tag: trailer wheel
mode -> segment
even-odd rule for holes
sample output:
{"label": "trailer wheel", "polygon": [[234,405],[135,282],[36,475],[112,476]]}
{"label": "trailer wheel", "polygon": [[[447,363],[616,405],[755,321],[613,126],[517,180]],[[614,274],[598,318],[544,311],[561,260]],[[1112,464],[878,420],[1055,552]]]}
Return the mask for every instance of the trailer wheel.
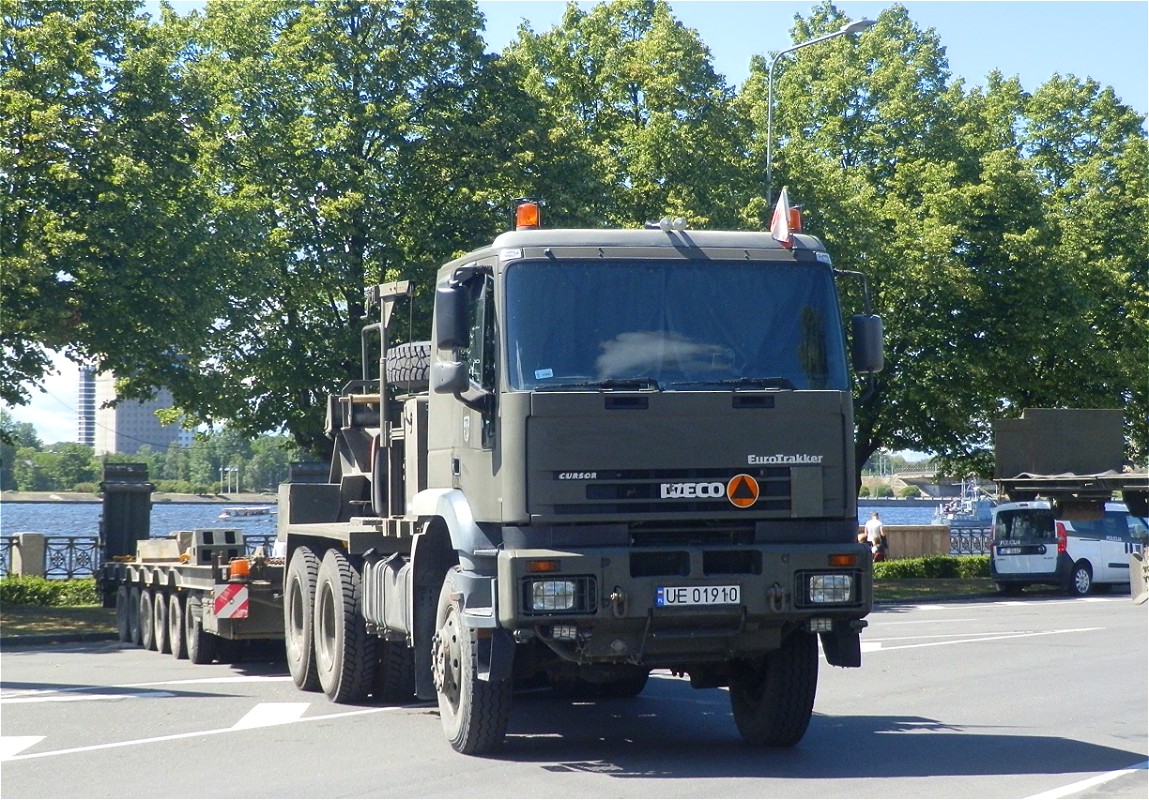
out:
{"label": "trailer wheel", "polygon": [[401,703],[411,701],[415,693],[415,674],[414,651],[403,642],[381,641],[379,645],[379,661],[376,669],[372,693],[377,702],[386,703]]}
{"label": "trailer wheel", "polygon": [[141,636],[140,606],[141,598],[141,589],[137,586],[132,586],[129,590],[128,613],[129,631],[130,641],[136,645],[140,645],[142,641]]}
{"label": "trailer wheel", "polygon": [[139,624],[140,628],[141,645],[147,650],[156,650],[154,619],[154,595],[151,589],[143,589],[140,594]]}
{"label": "trailer wheel", "polygon": [[304,691],[318,691],[320,687],[315,665],[314,642],[314,610],[316,581],[320,562],[309,547],[299,547],[292,555],[286,575],[283,605],[284,613],[285,648],[289,671],[296,686]]}
{"label": "trailer wheel", "polygon": [[804,736],[812,714],[817,685],[818,659],[817,639],[814,634],[803,631],[795,631],[785,638],[780,649],[758,659],[737,661],[732,664],[729,691],[734,719],[743,738],[752,744],[779,747],[793,746]]}
{"label": "trailer wheel", "polygon": [[195,664],[208,664],[213,661],[219,644],[219,638],[203,629],[202,620],[203,606],[201,597],[194,595],[187,598],[185,607],[184,624],[185,635],[189,659]]}
{"label": "trailer wheel", "polygon": [[429,384],[429,370],[431,347],[431,341],[420,341],[396,345],[387,350],[387,383],[399,386],[408,394],[428,391]]}
{"label": "trailer wheel", "polygon": [[126,584],[120,584],[117,589],[116,596],[116,620],[118,641],[125,643],[132,642],[129,607],[130,601],[130,590]]}
{"label": "trailer wheel", "polygon": [[153,619],[155,651],[165,654],[171,653],[168,618],[168,598],[164,591],[158,589],[154,591]]}
{"label": "trailer wheel", "polygon": [[168,635],[171,653],[177,659],[184,659],[188,658],[186,633],[184,628],[185,622],[185,603],[183,595],[173,591],[168,600]]}
{"label": "trailer wheel", "polygon": [[339,704],[364,700],[371,689],[378,657],[376,637],[368,633],[362,610],[362,593],[360,576],[342,552],[331,548],[325,555],[320,566],[315,589],[315,663],[320,685],[329,699]]}
{"label": "trailer wheel", "polygon": [[512,696],[511,680],[483,681],[478,678],[476,632],[467,626],[460,612],[456,584],[457,565],[447,572],[439,597],[436,615],[435,633],[432,643],[432,672],[444,731],[454,750],[464,754],[480,754],[490,752],[500,747],[504,738],[509,718]]}

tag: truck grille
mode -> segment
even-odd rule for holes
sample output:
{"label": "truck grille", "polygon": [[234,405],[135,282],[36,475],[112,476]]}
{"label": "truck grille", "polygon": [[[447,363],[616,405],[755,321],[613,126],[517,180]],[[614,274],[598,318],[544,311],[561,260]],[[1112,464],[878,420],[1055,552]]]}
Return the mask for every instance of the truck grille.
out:
{"label": "truck grille", "polygon": [[596,471],[594,479],[584,482],[584,502],[554,504],[554,513],[562,515],[591,514],[623,514],[630,515],[734,512],[738,510],[724,494],[716,497],[664,497],[664,487],[726,484],[734,475],[745,474],[754,477],[759,487],[759,499],[750,507],[754,511],[788,512],[791,508],[790,471],[788,467],[736,468],[716,469]]}

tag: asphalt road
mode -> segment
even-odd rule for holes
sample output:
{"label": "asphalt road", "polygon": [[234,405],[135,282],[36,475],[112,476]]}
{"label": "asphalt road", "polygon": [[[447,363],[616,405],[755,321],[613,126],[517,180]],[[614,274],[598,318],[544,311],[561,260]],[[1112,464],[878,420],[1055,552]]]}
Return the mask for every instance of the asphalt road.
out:
{"label": "asphalt road", "polygon": [[744,746],[734,727],[725,690],[691,690],[687,682],[656,673],[639,699],[570,703],[543,691],[517,693],[506,748],[497,758],[475,758],[456,755],[444,741],[434,706],[337,706],[294,689],[283,663],[267,657],[240,664],[201,666],[109,642],[5,651],[0,654],[0,797],[442,797],[611,797],[976,798],[1149,797],[1148,608],[1117,595],[1083,599],[1040,597],[1026,600],[879,607],[865,633],[862,670],[835,669],[823,663],[814,718],[803,742],[787,751]]}

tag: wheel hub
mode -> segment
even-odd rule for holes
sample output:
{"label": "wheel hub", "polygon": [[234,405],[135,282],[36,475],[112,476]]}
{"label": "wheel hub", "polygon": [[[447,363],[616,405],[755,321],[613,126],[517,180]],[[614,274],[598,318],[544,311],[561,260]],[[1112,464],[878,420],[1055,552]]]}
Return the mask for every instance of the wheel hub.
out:
{"label": "wheel hub", "polygon": [[458,695],[460,660],[458,628],[454,613],[449,613],[441,628],[435,633],[432,643],[432,675],[435,688],[438,693],[454,700]]}

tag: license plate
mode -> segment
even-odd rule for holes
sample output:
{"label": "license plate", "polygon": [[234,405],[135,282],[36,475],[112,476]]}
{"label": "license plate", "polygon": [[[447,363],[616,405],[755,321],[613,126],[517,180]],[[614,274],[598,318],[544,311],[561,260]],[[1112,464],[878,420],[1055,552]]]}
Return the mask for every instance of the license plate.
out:
{"label": "license plate", "polygon": [[657,588],[655,602],[657,607],[699,606],[704,605],[724,605],[740,603],[740,585],[728,585],[716,586],[708,585],[706,586],[673,586]]}
{"label": "license plate", "polygon": [[1018,555],[1022,554],[1022,548],[1018,547],[998,547],[996,552],[1000,555]]}

